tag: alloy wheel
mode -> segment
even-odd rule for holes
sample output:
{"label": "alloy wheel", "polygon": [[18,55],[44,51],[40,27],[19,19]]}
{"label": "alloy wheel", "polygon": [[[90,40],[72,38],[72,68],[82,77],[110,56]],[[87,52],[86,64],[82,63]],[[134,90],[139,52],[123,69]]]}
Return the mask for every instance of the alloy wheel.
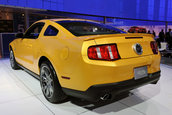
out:
{"label": "alloy wheel", "polygon": [[44,94],[47,98],[52,98],[53,94],[54,94],[54,90],[53,83],[52,75],[49,68],[47,66],[43,66],[41,69],[40,77],[41,83],[41,87]]}
{"label": "alloy wheel", "polygon": [[10,61],[11,67],[14,67],[14,62],[15,64],[14,59],[14,55],[12,49],[10,52]]}

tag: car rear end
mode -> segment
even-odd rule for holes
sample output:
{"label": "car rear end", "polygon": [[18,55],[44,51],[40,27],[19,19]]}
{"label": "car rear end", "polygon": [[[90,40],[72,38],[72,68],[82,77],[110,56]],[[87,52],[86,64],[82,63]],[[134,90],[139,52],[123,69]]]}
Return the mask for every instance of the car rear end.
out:
{"label": "car rear end", "polygon": [[[106,100],[104,99],[113,98],[117,94],[126,91],[139,87],[143,85],[151,83],[155,83],[159,80],[160,74],[160,55],[157,48],[156,44],[151,35],[143,34],[118,34],[114,35],[95,36],[91,38],[85,39],[82,49],[82,55],[84,63],[82,65],[82,69],[83,69],[81,78],[84,78],[81,85],[79,90],[76,95],[74,93],[73,95],[80,97],[93,101],[101,99]],[[135,49],[135,48],[139,43],[140,47]],[[78,82],[80,81],[78,77]],[[80,94],[80,96],[77,95]]]}
{"label": "car rear end", "polygon": [[[146,84],[152,83],[156,83],[159,79],[160,75],[160,53],[159,53],[155,42],[152,35],[146,34],[130,34],[114,28],[103,25],[87,22],[77,21],[65,21],[61,22],[57,22],[77,37],[72,40],[82,41],[81,49],[76,50],[69,55],[72,61],[69,61],[68,66],[71,73],[67,75],[72,79],[63,81],[63,91],[67,94],[73,96],[83,98],[92,101],[96,101],[100,99],[104,100],[109,98],[113,98],[116,94],[136,88]],[[71,65],[75,63],[75,66]]]}

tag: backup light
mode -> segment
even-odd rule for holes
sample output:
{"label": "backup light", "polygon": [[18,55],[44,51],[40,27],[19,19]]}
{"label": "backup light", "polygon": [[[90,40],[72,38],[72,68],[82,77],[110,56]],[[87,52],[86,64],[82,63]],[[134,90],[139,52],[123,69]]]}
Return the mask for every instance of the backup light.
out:
{"label": "backup light", "polygon": [[88,55],[89,59],[100,60],[106,60],[110,61],[119,59],[120,57],[118,53],[118,51],[116,45],[117,44],[112,44],[110,45],[102,45],[92,46],[88,48]]}

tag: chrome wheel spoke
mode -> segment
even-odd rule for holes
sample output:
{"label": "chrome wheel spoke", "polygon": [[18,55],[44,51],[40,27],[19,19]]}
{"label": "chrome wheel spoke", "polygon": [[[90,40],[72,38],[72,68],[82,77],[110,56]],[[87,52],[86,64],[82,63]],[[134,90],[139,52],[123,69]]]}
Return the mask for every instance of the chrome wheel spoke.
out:
{"label": "chrome wheel spoke", "polygon": [[41,76],[44,75],[45,72],[42,68],[41,70],[41,74],[40,72]]}
{"label": "chrome wheel spoke", "polygon": [[45,94],[48,98],[49,96],[49,91],[48,86],[45,91]]}
{"label": "chrome wheel spoke", "polygon": [[48,79],[48,77],[50,73],[47,72],[47,70],[43,70],[45,71],[45,75]]}
{"label": "chrome wheel spoke", "polygon": [[50,73],[47,77],[47,78],[49,81],[50,83],[52,81],[51,76],[51,75]]}
{"label": "chrome wheel spoke", "polygon": [[42,89],[45,94],[47,87],[47,86],[42,86]]}
{"label": "chrome wheel spoke", "polygon": [[52,85],[49,89],[50,95],[52,95],[54,91],[53,90]]}

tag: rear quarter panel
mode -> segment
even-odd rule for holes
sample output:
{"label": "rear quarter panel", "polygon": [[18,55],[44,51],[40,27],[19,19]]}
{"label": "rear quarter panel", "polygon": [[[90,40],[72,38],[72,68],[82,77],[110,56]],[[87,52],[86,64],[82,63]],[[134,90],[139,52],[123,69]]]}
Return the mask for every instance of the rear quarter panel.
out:
{"label": "rear quarter panel", "polygon": [[[38,45],[39,45],[38,49],[34,49],[38,51],[36,52],[34,58],[34,72],[38,74],[39,74],[39,66],[38,68],[39,59],[43,56],[47,57],[49,59],[53,66],[55,70],[58,77],[60,83],[62,87],[67,87],[65,86],[71,87],[75,86],[76,83],[78,79],[78,76],[75,75],[80,72],[78,68],[80,67],[80,63],[83,62],[81,52],[83,41],[82,39],[79,39],[73,36],[65,30],[60,26],[55,23],[49,22],[50,23],[46,23],[46,24],[42,31],[43,31],[38,41]],[[46,29],[49,26],[47,25],[52,25],[58,29],[59,31],[58,35],[56,36],[44,36],[43,34]],[[70,80],[62,79],[62,76],[68,77],[72,78]]]}

